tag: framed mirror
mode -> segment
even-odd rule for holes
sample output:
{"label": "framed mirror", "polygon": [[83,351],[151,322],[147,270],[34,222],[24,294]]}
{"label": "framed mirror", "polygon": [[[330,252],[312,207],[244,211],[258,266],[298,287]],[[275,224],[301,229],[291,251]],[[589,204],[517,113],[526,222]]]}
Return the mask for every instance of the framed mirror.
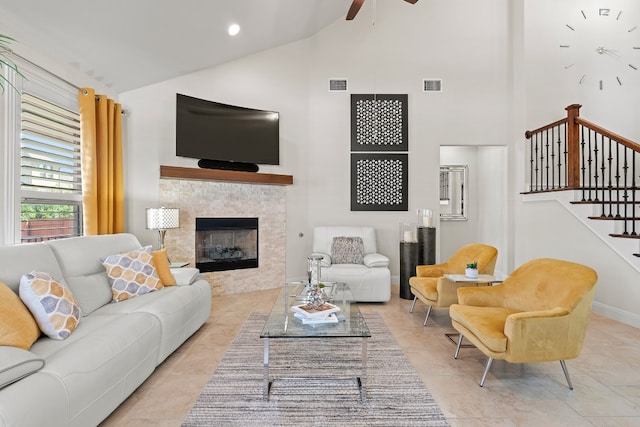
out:
{"label": "framed mirror", "polygon": [[440,165],[440,219],[445,220],[467,220],[467,213],[465,207],[465,203],[467,200],[467,187],[466,185],[468,173],[468,165]]}

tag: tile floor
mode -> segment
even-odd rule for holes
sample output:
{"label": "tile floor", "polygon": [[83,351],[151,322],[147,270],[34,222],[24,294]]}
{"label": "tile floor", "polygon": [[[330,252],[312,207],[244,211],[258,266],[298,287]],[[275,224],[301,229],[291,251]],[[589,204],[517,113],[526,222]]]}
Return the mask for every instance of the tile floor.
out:
{"label": "tile floor", "polygon": [[[454,347],[443,334],[452,331],[447,309],[433,308],[427,327],[421,326],[427,308],[418,302],[413,314],[408,313],[412,301],[398,298],[399,290],[396,284],[392,289],[392,300],[385,304],[361,304],[361,311],[380,313],[414,367],[440,406],[452,426],[640,426],[640,330],[593,313],[582,355],[566,363],[574,385],[574,391],[568,389],[559,362],[517,365],[499,361],[494,362],[483,389],[478,386],[486,358],[474,348],[462,349],[458,360],[453,359]],[[179,426],[225,352],[226,348],[251,312],[269,312],[278,289],[237,295],[214,297],[211,317],[207,323],[159,367],[147,381],[103,423],[103,427],[124,426]]]}

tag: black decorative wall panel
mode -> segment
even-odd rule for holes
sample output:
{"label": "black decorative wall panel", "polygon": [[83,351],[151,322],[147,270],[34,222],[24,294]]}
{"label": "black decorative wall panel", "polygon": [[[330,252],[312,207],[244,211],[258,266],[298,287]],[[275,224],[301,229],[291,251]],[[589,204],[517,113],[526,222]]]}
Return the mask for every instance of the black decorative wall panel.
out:
{"label": "black decorative wall panel", "polygon": [[408,154],[351,153],[351,211],[408,211]]}
{"label": "black decorative wall panel", "polygon": [[408,151],[408,137],[407,133],[408,125],[408,94],[351,94],[351,151]]}

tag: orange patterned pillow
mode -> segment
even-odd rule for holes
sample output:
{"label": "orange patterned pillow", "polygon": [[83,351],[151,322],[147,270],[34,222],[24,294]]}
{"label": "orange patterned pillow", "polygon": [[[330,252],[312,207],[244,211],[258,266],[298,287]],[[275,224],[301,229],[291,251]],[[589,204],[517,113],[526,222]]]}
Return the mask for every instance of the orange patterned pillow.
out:
{"label": "orange patterned pillow", "polygon": [[155,291],[164,288],[158,276],[153,262],[153,258],[151,246],[147,246],[138,250],[113,255],[100,259],[104,267],[111,282],[113,299],[113,302],[120,302],[133,297]]}
{"label": "orange patterned pillow", "polygon": [[63,340],[72,334],[79,323],[81,315],[80,307],[69,289],[62,285],[48,273],[34,271],[22,276],[19,289],[20,298],[29,309],[41,329],[48,337],[58,340]]}
{"label": "orange patterned pillow", "polygon": [[0,346],[8,346],[17,347],[28,350],[31,346],[38,338],[40,334],[40,330],[35,320],[28,309],[13,290],[3,283],[0,282]]}
{"label": "orange patterned pillow", "polygon": [[160,249],[162,250],[153,251],[153,261],[158,275],[164,287],[165,286],[174,286],[177,284],[174,276],[171,271],[166,249]]}

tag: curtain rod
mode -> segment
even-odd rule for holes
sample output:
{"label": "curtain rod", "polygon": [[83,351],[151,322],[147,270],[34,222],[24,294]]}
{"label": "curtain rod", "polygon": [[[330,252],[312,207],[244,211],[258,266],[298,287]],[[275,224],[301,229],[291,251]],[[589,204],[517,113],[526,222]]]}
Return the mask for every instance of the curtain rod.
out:
{"label": "curtain rod", "polygon": [[[9,49],[8,52],[12,55],[17,57],[31,65],[48,74],[58,79],[68,85],[76,89],[77,90],[81,90],[82,88],[71,82],[65,79],[36,63],[20,55]],[[120,114],[126,114],[126,110],[122,109]]]}
{"label": "curtain rod", "polygon": [[[39,69],[52,76],[75,89],[78,90],[83,89],[75,84],[70,82],[69,80],[64,79],[58,75],[48,70],[41,65],[39,65],[21,55],[19,55],[10,49],[8,49],[8,53],[19,58],[25,62]],[[125,109],[120,110],[120,114],[128,114]]]}
{"label": "curtain rod", "polygon": [[45,72],[50,75],[56,78],[70,86],[78,90],[81,88],[65,79],[36,63],[16,53],[12,50],[9,50],[10,54],[17,57],[40,70]]}

